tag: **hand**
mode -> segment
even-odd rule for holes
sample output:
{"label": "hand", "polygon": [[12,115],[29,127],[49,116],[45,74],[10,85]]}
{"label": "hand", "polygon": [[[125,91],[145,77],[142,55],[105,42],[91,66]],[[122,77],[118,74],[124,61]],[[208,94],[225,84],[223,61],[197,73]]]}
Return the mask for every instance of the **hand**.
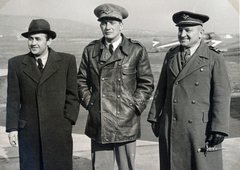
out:
{"label": "hand", "polygon": [[155,136],[158,137],[159,137],[159,124],[156,122],[152,122],[151,124],[152,130]]}
{"label": "hand", "polygon": [[217,145],[223,142],[225,135],[224,135],[221,133],[216,132],[212,132],[207,139],[208,144],[209,142],[209,147],[214,147],[214,145]]}
{"label": "hand", "polygon": [[8,134],[10,144],[14,147],[17,147],[18,145],[18,132],[17,131],[13,131],[9,133],[9,136]]}

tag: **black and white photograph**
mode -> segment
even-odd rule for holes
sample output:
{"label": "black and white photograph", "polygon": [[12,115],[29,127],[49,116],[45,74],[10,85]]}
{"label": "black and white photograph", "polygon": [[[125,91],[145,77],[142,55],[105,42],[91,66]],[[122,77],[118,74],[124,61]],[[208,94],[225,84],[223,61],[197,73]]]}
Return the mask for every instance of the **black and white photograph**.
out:
{"label": "black and white photograph", "polygon": [[0,170],[240,170],[240,5],[238,0],[123,0],[1,0],[0,5]]}

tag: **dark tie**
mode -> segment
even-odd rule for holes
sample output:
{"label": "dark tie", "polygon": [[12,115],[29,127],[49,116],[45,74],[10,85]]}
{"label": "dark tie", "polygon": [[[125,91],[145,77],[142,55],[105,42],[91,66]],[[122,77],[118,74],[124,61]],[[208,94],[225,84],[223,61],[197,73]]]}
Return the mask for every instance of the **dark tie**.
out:
{"label": "dark tie", "polygon": [[112,55],[113,52],[113,45],[111,43],[109,46],[109,50]]}
{"label": "dark tie", "polygon": [[190,55],[190,49],[186,49],[183,53],[182,55],[182,59],[183,65],[187,65],[186,64],[189,60],[191,56]]}
{"label": "dark tie", "polygon": [[41,58],[37,59],[38,65],[38,67],[41,73],[43,72],[43,64],[41,59],[39,59]]}

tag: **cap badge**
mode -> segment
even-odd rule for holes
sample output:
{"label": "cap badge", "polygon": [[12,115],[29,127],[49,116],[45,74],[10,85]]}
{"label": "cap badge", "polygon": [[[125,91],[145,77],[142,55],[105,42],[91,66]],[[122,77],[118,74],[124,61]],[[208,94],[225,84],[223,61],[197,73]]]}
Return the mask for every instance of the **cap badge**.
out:
{"label": "cap badge", "polygon": [[107,7],[104,11],[104,13],[108,14],[114,12],[108,8],[110,7]]}
{"label": "cap badge", "polygon": [[185,21],[188,17],[189,19],[189,15],[183,14],[182,17]]}

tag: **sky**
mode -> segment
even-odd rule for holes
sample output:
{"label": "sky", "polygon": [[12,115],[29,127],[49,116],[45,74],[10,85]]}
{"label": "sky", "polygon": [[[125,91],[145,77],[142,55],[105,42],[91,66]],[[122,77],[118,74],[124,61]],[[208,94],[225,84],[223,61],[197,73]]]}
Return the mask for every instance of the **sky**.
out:
{"label": "sky", "polygon": [[239,0],[147,0],[86,0],[17,0],[1,0],[0,5],[0,15],[20,15],[31,16],[41,18],[56,18],[67,19],[96,26],[98,25],[97,19],[93,12],[94,9],[99,5],[105,3],[113,3],[124,7],[128,11],[129,15],[128,19],[123,20],[124,28],[154,31],[169,31],[173,32],[178,30],[172,20],[172,15],[177,12],[184,10],[205,14],[209,16],[210,20],[204,24],[205,31],[209,32],[213,31],[217,33],[239,33]]}

